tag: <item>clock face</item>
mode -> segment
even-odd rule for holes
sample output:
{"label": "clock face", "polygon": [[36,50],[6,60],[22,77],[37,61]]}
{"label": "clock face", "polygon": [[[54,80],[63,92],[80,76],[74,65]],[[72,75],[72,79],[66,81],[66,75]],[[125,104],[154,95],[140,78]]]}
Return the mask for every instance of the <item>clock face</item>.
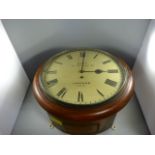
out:
{"label": "clock face", "polygon": [[84,50],[72,50],[63,52],[51,58],[44,64],[43,69],[40,76],[40,84],[42,89],[48,97],[52,100],[58,101],[65,104],[80,105],[92,105],[102,103],[112,98],[118,94],[123,86],[125,79],[125,73],[122,66],[116,58],[109,54],[103,51],[97,50],[88,50],[82,49]]}

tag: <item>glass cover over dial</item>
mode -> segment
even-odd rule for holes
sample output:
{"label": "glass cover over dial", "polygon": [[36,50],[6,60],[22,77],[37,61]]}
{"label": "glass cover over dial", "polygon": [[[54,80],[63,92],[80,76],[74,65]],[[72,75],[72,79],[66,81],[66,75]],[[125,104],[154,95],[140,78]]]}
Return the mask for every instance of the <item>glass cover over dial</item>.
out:
{"label": "glass cover over dial", "polygon": [[42,89],[49,99],[57,101],[65,104],[80,105],[92,105],[102,103],[112,98],[118,94],[123,86],[126,78],[126,73],[123,67],[117,58],[106,52],[99,50],[83,49],[78,50],[70,50],[62,52],[52,57],[44,64],[43,69],[40,75],[40,84]]}

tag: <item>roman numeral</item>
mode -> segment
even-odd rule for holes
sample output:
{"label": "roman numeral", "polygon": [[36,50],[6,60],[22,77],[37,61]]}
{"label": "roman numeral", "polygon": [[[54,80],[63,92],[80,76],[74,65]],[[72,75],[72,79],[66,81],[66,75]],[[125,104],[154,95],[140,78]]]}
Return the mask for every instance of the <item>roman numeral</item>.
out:
{"label": "roman numeral", "polygon": [[57,61],[54,62],[57,64],[63,65],[62,64],[64,63]]}
{"label": "roman numeral", "polygon": [[70,59],[74,58],[70,55],[67,55],[68,60],[69,59]]}
{"label": "roman numeral", "polygon": [[80,57],[85,57],[86,55],[86,53],[84,52],[80,52]]}
{"label": "roman numeral", "polygon": [[106,71],[109,73],[118,73],[118,70],[116,69],[111,69]]}
{"label": "roman numeral", "polygon": [[79,91],[78,94],[77,102],[78,101],[79,102],[83,102],[84,100],[83,93]]}
{"label": "roman numeral", "polygon": [[104,63],[102,64],[106,64],[111,62],[111,60],[107,60],[102,62]]}
{"label": "roman numeral", "polygon": [[109,79],[106,79],[105,84],[109,85],[110,86],[115,87],[117,84],[117,82]]}
{"label": "roman numeral", "polygon": [[55,85],[58,81],[57,79],[54,79],[47,82],[47,84],[51,87]]}
{"label": "roman numeral", "polygon": [[98,93],[99,94],[103,97],[105,96],[97,89],[96,90]]}
{"label": "roman numeral", "polygon": [[66,93],[67,93],[67,89],[66,88],[62,88],[57,94],[57,96],[63,98]]}
{"label": "roman numeral", "polygon": [[46,71],[46,73],[51,74],[56,74],[58,72],[55,70],[51,71]]}

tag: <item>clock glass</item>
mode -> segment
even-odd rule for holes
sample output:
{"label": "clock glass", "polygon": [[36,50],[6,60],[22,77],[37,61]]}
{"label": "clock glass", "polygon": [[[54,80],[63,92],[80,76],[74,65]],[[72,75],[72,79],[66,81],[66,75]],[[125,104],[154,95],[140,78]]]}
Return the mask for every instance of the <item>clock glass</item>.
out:
{"label": "clock glass", "polygon": [[51,100],[57,101],[59,103],[82,106],[85,105],[93,105],[102,103],[106,103],[106,101],[113,98],[118,95],[125,82],[126,78],[126,71],[119,62],[117,58],[110,54],[106,52],[100,50],[82,49],[72,50],[64,51],[50,58],[43,66],[42,71],[40,75],[40,84],[41,88],[47,97]]}

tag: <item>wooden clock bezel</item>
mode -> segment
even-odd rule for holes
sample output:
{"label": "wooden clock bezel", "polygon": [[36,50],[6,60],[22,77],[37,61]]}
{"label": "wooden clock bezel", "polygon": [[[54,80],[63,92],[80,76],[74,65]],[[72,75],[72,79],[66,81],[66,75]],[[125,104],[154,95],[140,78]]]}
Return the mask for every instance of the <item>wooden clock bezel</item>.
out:
{"label": "wooden clock bezel", "polygon": [[60,104],[54,103],[56,102],[51,102],[45,95],[40,87],[39,81],[39,77],[43,67],[43,65],[40,65],[35,74],[33,82],[33,92],[35,97],[40,105],[49,113],[63,120],[68,120],[78,122],[76,121],[83,122],[92,121],[101,120],[105,118],[115,114],[125,106],[133,95],[134,91],[134,82],[131,70],[130,69],[126,63],[123,60],[119,59],[117,60],[121,63],[128,73],[128,78],[126,82],[125,86],[122,90],[119,96],[113,100],[106,104],[100,104],[93,107],[77,107],[79,108],[72,106],[73,107],[64,106]]}

